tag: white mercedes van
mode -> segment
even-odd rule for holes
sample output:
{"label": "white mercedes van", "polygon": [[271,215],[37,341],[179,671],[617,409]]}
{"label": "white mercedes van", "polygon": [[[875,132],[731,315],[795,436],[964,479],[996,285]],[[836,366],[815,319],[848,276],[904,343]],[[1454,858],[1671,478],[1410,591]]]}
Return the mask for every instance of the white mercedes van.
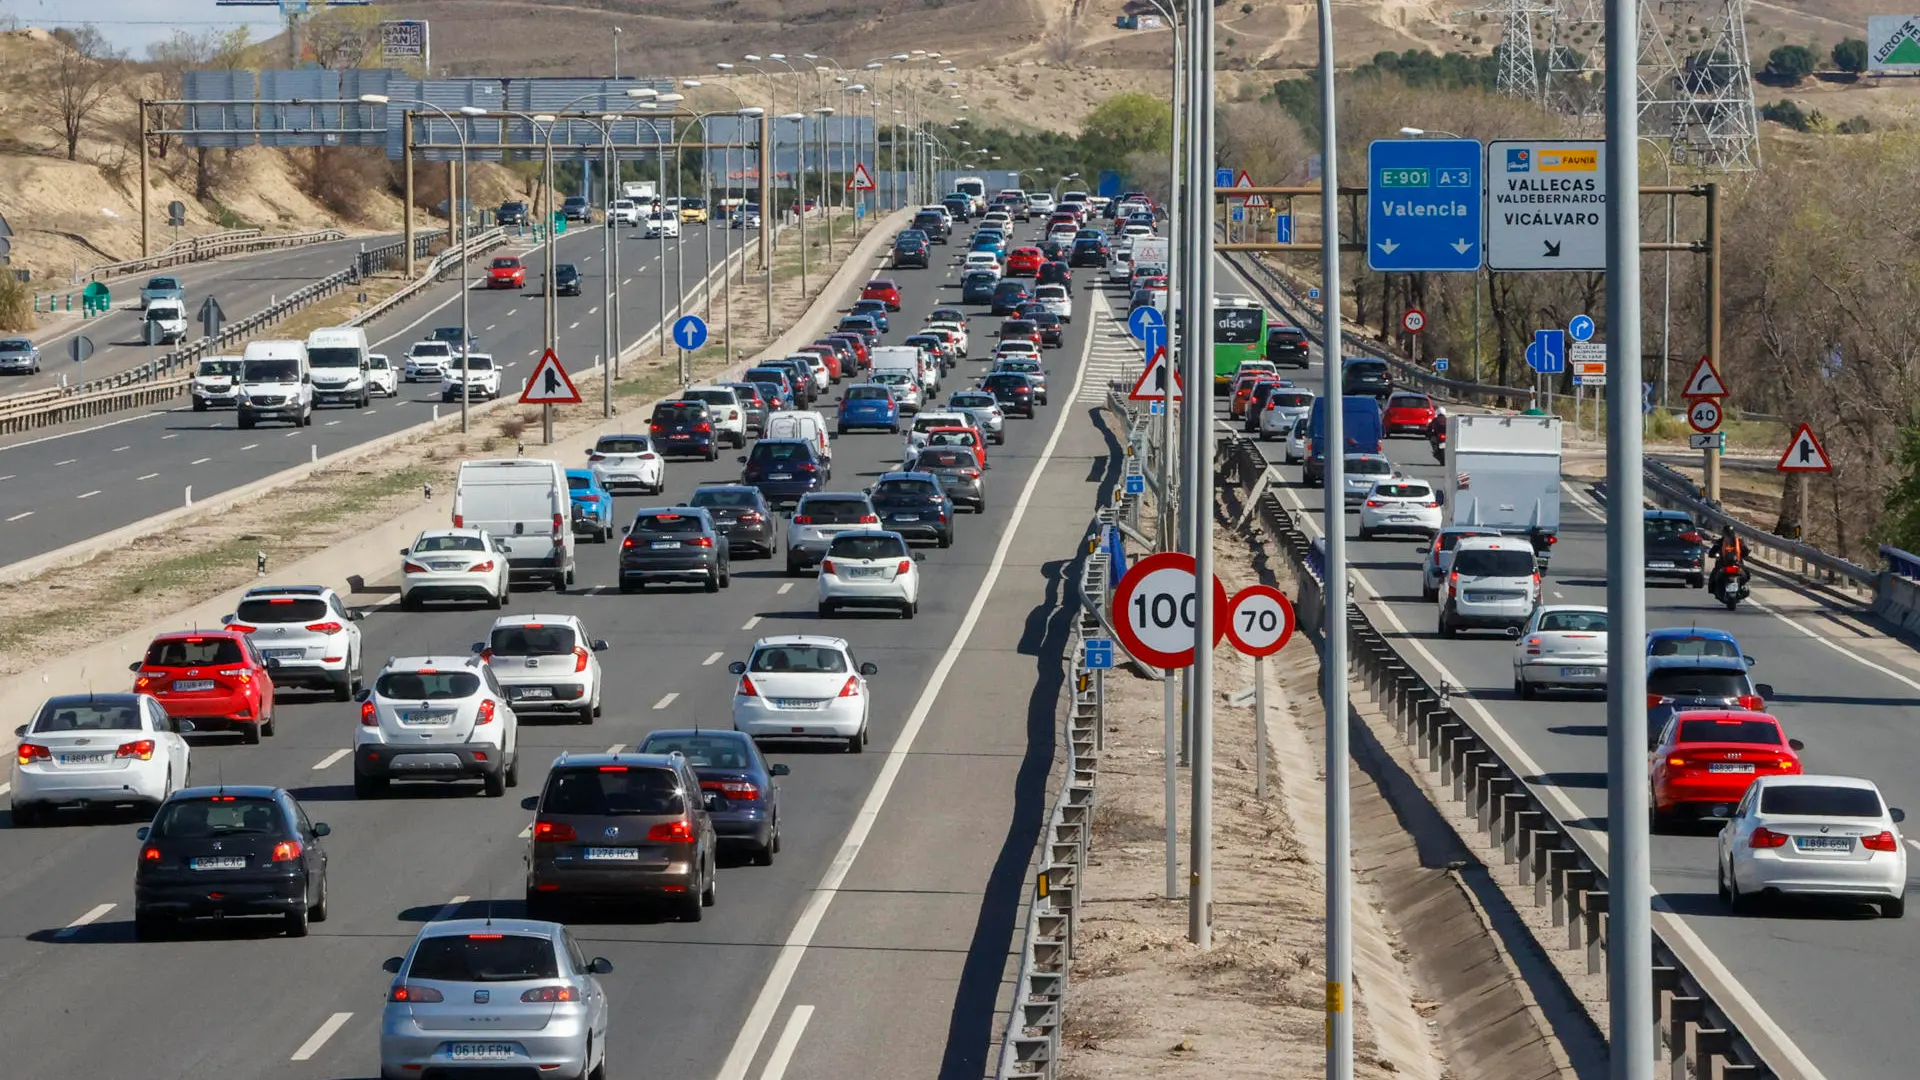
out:
{"label": "white mercedes van", "polygon": [[297,427],[312,425],[313,390],[305,342],[296,340],[263,340],[249,343],[243,353],[238,406],[238,427],[245,430],[264,420],[286,421]]}
{"label": "white mercedes van", "polygon": [[315,406],[334,404],[365,409],[370,403],[372,385],[369,376],[370,347],[364,329],[357,327],[331,327],[314,330],[307,338],[306,351],[312,378],[312,395]]}

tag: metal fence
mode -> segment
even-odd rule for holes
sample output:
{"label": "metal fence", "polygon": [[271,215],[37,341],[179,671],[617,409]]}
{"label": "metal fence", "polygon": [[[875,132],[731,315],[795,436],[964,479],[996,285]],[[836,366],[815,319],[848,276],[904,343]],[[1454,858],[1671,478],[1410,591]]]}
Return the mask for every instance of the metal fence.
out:
{"label": "metal fence", "polygon": [[177,240],[152,256],[101,264],[75,274],[74,285],[213,258],[217,256],[334,241],[345,239],[345,233],[337,227],[291,233],[267,234],[257,228],[220,232]]}

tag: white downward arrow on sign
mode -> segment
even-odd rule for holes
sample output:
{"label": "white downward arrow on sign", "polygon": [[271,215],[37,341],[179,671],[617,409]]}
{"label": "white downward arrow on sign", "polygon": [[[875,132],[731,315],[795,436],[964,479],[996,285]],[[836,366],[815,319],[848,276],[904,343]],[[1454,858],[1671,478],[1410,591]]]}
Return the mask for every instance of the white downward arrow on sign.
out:
{"label": "white downward arrow on sign", "polygon": [[1451,245],[1456,252],[1464,255],[1473,245],[1461,238]]}
{"label": "white downward arrow on sign", "polygon": [[1391,255],[1400,245],[1388,239],[1380,242],[1376,245],[1386,254]]}

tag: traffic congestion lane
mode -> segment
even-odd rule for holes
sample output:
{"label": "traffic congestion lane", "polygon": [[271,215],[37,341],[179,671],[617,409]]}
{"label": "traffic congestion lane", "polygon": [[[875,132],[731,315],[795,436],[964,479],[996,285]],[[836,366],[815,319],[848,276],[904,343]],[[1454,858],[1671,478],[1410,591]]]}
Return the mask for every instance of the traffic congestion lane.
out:
{"label": "traffic congestion lane", "polygon": [[[315,935],[341,937],[321,953],[309,942],[258,942],[259,933],[239,924],[197,940],[153,946],[131,944],[125,908],[132,826],[74,826],[0,834],[24,870],[0,898],[0,926],[14,927],[0,964],[64,1000],[99,1000],[86,1023],[109,1023],[130,1036],[112,1046],[89,1045],[78,1028],[64,1035],[36,1027],[42,1047],[19,1059],[31,1075],[72,1070],[75,1046],[84,1046],[82,1068],[104,1075],[203,1075],[206,1069],[257,1073],[260,1062],[284,1061],[315,1035],[333,1030],[303,1055],[299,1075],[367,1075],[371,1070],[382,957],[401,950],[417,925],[460,897],[506,897],[500,908],[517,908],[526,815],[513,800],[485,800],[442,788],[364,804],[350,798],[350,765],[338,754],[352,732],[353,707],[326,703],[287,705],[276,737],[257,747],[204,747],[194,774],[293,785],[337,831],[330,841],[334,916]],[[782,752],[797,774],[785,783],[785,848],[773,868],[729,868],[720,881],[720,904],[700,927],[642,923],[583,926],[589,949],[612,956],[620,968],[608,983],[617,1007],[626,1002],[642,1026],[621,1030],[615,1054],[714,1067],[773,951],[833,857],[915,695],[936,662],[930,641],[944,648],[978,574],[965,563],[1005,525],[998,507],[963,527],[957,547],[926,552],[927,586],[919,618],[904,624],[849,617],[826,622],[883,667],[873,682],[873,753]],[[611,587],[616,545],[585,547],[578,593],[517,593],[511,610],[576,611],[617,650],[606,655],[608,716],[591,727],[527,726],[521,795],[535,793],[547,758],[562,748],[594,751],[637,742],[647,729],[697,720],[726,724],[733,683],[722,661],[740,657],[758,635],[823,628],[811,608],[812,581],[778,574],[781,563],[740,563],[733,587],[719,594],[657,591],[626,598]],[[365,624],[368,656],[458,650],[483,636],[493,616],[484,612],[399,613],[384,607]],[[200,1009],[155,992],[182,981],[217,986],[282,1024],[243,1026],[214,1041],[201,1037]],[[877,473],[895,462],[900,440],[878,435],[837,441],[840,469]],[[738,472],[719,462],[670,467],[670,497],[706,479],[732,479]],[[1019,421],[996,463],[996,480],[1020,481],[1026,424]],[[58,928],[105,905],[116,905],[61,939]],[[687,987],[688,1002],[659,1003],[661,985]],[[265,947],[300,951],[298,962],[260,960]],[[43,894],[31,883],[43,877],[58,890]],[[24,1007],[9,1013],[18,1026],[33,1012]],[[102,948],[119,953],[109,965],[97,962]],[[624,517],[640,500],[621,500]],[[71,905],[75,916],[48,918]]]}
{"label": "traffic congestion lane", "polygon": [[[1920,955],[1920,936],[1908,923],[1877,920],[1855,911],[1783,908],[1758,917],[1732,917],[1716,897],[1715,834],[1702,829],[1652,838],[1653,881],[1661,901],[1713,954],[1776,1027],[1829,1076],[1890,1077],[1909,1074],[1907,1063],[1870,1036],[1904,1015],[1904,994],[1895,993]],[[1451,640],[1437,636],[1437,606],[1421,599],[1414,537],[1359,542],[1348,519],[1348,557],[1364,583],[1358,597],[1405,657],[1431,679],[1455,684],[1457,710],[1484,735],[1518,749],[1514,762],[1581,841],[1604,860],[1606,797],[1606,714],[1603,700],[1590,696],[1553,694],[1525,703],[1512,694],[1512,641],[1495,634],[1471,634]],[[1792,620],[1766,606],[1771,589],[1760,589],[1760,601],[1729,614],[1701,590],[1657,584],[1648,587],[1648,627],[1701,625],[1726,629],[1757,659],[1753,677],[1776,688],[1768,707],[1808,749],[1801,755],[1806,769],[1874,778],[1894,805],[1916,805],[1911,730],[1920,717],[1914,680],[1818,640],[1823,628]],[[1569,482],[1563,492],[1562,527],[1543,586],[1546,603],[1606,604],[1604,509],[1588,487]],[[1406,474],[1444,486],[1446,477],[1423,439],[1388,439],[1387,453]],[[1320,490],[1297,487],[1298,468],[1283,465],[1282,504],[1304,512],[1321,528]],[[1279,443],[1261,447],[1270,462],[1284,458]]]}
{"label": "traffic congestion lane", "polygon": [[[400,384],[395,399],[376,398],[367,409],[316,408],[311,428],[265,426],[242,433],[231,410],[196,412],[185,406],[138,412],[83,430],[0,448],[0,566],[182,506],[189,485],[198,501],[302,463],[423,422],[459,405],[440,401],[437,383]],[[468,299],[473,331],[503,369],[503,395],[524,380],[543,349],[542,299],[534,293],[476,287]],[[583,296],[557,298],[557,343],[563,363],[582,370],[604,351],[600,294],[605,272],[598,232],[562,236],[560,254],[581,268]],[[458,281],[435,288],[369,327],[369,340],[398,366],[411,343],[438,326],[460,322]],[[628,239],[621,260],[621,329],[631,342],[643,338],[659,318],[658,242]],[[689,290],[705,271],[705,244],[690,242],[684,254]],[[667,262],[675,261],[676,249],[667,247]],[[528,278],[536,289],[538,268]]]}

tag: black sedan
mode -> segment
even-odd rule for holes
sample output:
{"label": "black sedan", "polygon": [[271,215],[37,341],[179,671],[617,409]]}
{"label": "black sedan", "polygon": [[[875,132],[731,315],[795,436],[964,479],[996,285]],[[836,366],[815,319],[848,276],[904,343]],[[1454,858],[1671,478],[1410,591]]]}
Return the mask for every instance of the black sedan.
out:
{"label": "black sedan", "polygon": [[1018,414],[1030,419],[1036,415],[1035,393],[1031,380],[1024,374],[1013,372],[1001,372],[988,375],[982,380],[980,388],[992,394],[1007,415]]}
{"label": "black sedan", "polygon": [[1104,240],[1086,238],[1075,240],[1068,262],[1071,267],[1105,267],[1109,260],[1109,248]]}
{"label": "black sedan", "polygon": [[990,302],[991,312],[996,315],[1008,316],[1017,311],[1031,299],[1031,294],[1023,282],[1013,279],[1002,279],[996,283]]}
{"label": "black sedan", "polygon": [[569,262],[556,265],[554,286],[555,294],[559,296],[580,296],[582,292],[582,279],[577,267]]}
{"label": "black sedan", "polygon": [[693,507],[648,508],[639,512],[631,525],[624,527],[618,570],[620,592],[629,593],[639,590],[649,581],[699,582],[711,594],[730,584],[729,542],[705,509]]}
{"label": "black sedan", "polygon": [[134,931],[139,940],[158,939],[187,919],[238,916],[278,916],[289,936],[306,937],[309,923],[328,918],[327,855],[321,840],[331,832],[325,823],[313,823],[288,791],[271,786],[229,785],[178,789],[159,807],[152,824],[136,831],[141,844],[134,885]]}
{"label": "black sedan", "polygon": [[1058,348],[1063,346],[1063,324],[1059,316],[1052,311],[1028,307],[1025,317],[1036,326],[1040,334],[1042,347],[1051,347]]}
{"label": "black sedan", "polygon": [[757,487],[746,485],[702,485],[693,491],[688,504],[708,510],[715,526],[727,538],[730,550],[751,551],[769,559],[775,554],[778,546],[778,528],[775,512]]}
{"label": "black sedan", "polygon": [[1643,531],[1645,575],[1649,580],[1658,578],[1681,579],[1689,587],[1704,587],[1706,571],[1712,567],[1707,558],[1708,540],[1698,529],[1690,516],[1682,510],[1644,510]]}
{"label": "black sedan", "polygon": [[664,729],[650,733],[635,752],[646,754],[682,753],[691,765],[704,793],[721,795],[725,805],[709,813],[721,847],[744,849],[754,865],[771,865],[782,844],[778,785],[774,778],[790,775],[788,765],[767,763],[752,737],[738,731],[707,729]]}
{"label": "black sedan", "polygon": [[895,240],[892,263],[895,268],[928,268],[930,264],[930,252],[929,241],[924,233],[904,233]]}
{"label": "black sedan", "polygon": [[909,540],[933,540],[941,548],[949,547],[954,539],[953,504],[939,479],[928,471],[885,472],[869,491],[872,504],[880,520],[880,529],[900,534]]}

